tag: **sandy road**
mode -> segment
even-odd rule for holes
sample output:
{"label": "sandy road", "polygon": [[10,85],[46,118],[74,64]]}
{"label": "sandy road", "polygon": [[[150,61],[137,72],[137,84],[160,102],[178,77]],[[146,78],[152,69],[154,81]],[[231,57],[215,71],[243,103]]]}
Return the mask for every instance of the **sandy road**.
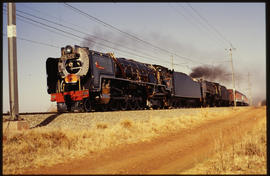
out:
{"label": "sandy road", "polygon": [[183,130],[157,138],[149,142],[143,142],[134,144],[122,145],[114,147],[98,153],[93,153],[84,158],[68,161],[64,164],[60,164],[46,168],[44,167],[24,173],[27,174],[178,174],[185,170],[190,168],[209,157],[215,152],[215,141],[220,138],[220,135],[223,135],[223,139],[226,145],[230,145],[232,138],[240,138],[244,131],[247,131],[251,129],[256,125],[258,121],[265,117],[265,109],[259,108],[252,108],[247,111],[237,113],[232,116],[223,119],[213,120],[189,130]]}

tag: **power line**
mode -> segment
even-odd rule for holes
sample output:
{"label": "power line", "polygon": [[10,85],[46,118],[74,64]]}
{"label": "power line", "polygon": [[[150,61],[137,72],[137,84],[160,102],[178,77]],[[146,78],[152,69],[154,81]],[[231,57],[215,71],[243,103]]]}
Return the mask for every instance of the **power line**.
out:
{"label": "power line", "polygon": [[21,22],[27,23],[42,29],[48,31],[52,33],[57,34],[62,37],[69,38],[69,39],[78,40],[76,39],[71,36],[66,35],[62,33],[55,31],[52,30],[44,27],[41,25],[33,23],[24,19],[20,17],[17,18],[20,19]]}
{"label": "power line", "polygon": [[[39,22],[36,21],[21,15],[18,15],[19,17],[24,18],[26,19],[34,22],[45,26],[51,28],[55,29],[56,30],[60,30],[62,32],[64,32],[64,31],[60,29],[53,27],[43,23]],[[114,49],[120,51],[124,53],[128,53],[130,54],[132,53],[124,51],[119,49],[114,48],[100,43],[98,43],[90,39],[84,39],[90,41],[99,45],[102,45],[106,47]],[[52,22],[52,21],[37,17],[31,14],[25,12],[19,11],[19,12],[27,14],[35,17],[40,19],[48,21],[52,23],[56,24],[58,23]],[[154,59],[145,58],[145,56],[141,56],[133,53],[131,54],[133,55],[138,55],[136,56],[142,57],[149,60],[153,60],[157,61],[158,60]],[[72,34],[68,32],[66,32],[64,33],[69,33],[67,34],[72,35],[78,38],[82,38],[83,39],[82,37],[75,35]],[[57,24],[64,27],[68,27],[60,24],[59,24]],[[70,36],[67,37],[70,38]],[[152,57],[154,56],[149,56]],[[51,31],[50,29],[49,31]],[[132,50],[131,48],[130,50]],[[147,55],[146,53],[145,55]]]}
{"label": "power line", "polygon": [[141,42],[151,46],[156,49],[161,50],[167,53],[172,54],[178,57],[194,62],[198,62],[199,61],[195,61],[187,57],[179,55],[160,47],[156,46],[151,43],[141,39],[133,35],[121,30],[120,29],[101,20],[96,17],[93,16],[69,4],[65,3],[63,4],[65,5],[74,11],[91,19],[97,22],[102,24],[107,27],[111,28],[119,32],[124,34],[130,38],[134,39]]}
{"label": "power line", "polygon": [[[212,33],[210,33],[211,28],[204,23],[198,18],[196,18],[196,15],[195,17],[193,10],[191,13],[190,9],[186,8],[185,6],[181,6],[179,5],[182,9],[186,10],[190,15],[197,23],[195,23],[199,25],[198,26],[203,28],[210,34],[214,34]],[[224,41],[219,38],[216,38],[215,36],[215,40],[219,42],[222,42],[222,48],[224,48]],[[210,35],[212,36],[214,35]]]}
{"label": "power line", "polygon": [[[43,12],[34,8],[24,4],[21,5],[25,7],[26,7],[26,8],[31,10],[45,15],[52,18],[59,20],[59,18],[56,18],[58,17],[52,15],[48,13]],[[67,23],[73,25],[71,26],[76,26],[81,28],[83,27],[76,25],[78,24],[70,23],[69,21],[62,19],[60,20],[63,21]]]}
{"label": "power line", "polygon": [[[45,13],[41,11],[31,7],[24,5],[22,5],[33,11],[34,11],[47,15],[45,16],[49,16],[55,19],[59,19],[55,16],[50,15],[52,14]],[[88,35],[94,38],[108,42],[113,44],[117,44],[115,43],[102,38],[94,36],[95,35],[85,34]],[[86,30],[87,29],[83,27],[73,23],[71,23],[65,20],[60,20],[65,22],[67,23],[73,25],[71,26],[76,26],[80,28],[80,29],[83,28]],[[124,47],[129,49],[133,51],[135,50],[133,48],[131,49],[127,47]],[[124,45],[118,44],[116,45],[120,45],[122,46]]]}
{"label": "power line", "polygon": [[115,30],[126,35],[126,36],[130,36],[128,37],[144,43],[150,45],[155,48],[161,50],[162,50],[168,53],[172,54],[171,52],[166,50],[163,48],[162,48],[155,46],[152,44],[137,37],[126,32],[119,29],[114,26],[107,23],[89,14],[84,12],[81,10],[69,4],[65,3],[63,4],[65,5],[71,9],[83,15],[87,16],[87,17],[92,19],[97,22],[102,24]]}
{"label": "power line", "polygon": [[[30,40],[25,38],[19,37],[17,36],[16,38],[20,40],[27,41],[33,43],[42,45],[56,48],[61,48],[58,46],[52,45],[47,43],[33,40]],[[5,36],[7,36],[7,34],[5,33],[2,34]]]}
{"label": "power line", "polygon": [[[48,27],[45,27],[39,24],[38,24],[25,20],[23,17],[17,16],[17,19],[20,19],[19,22],[22,22],[30,24],[34,26],[50,32],[56,34],[57,34],[62,37],[65,37],[70,39],[70,38],[74,40],[77,40],[78,42],[78,39],[76,39],[69,35],[66,35],[62,33],[60,33],[56,31],[51,30],[51,28],[48,29]],[[2,10],[6,11],[5,9]]]}
{"label": "power line", "polygon": [[[210,29],[209,27],[211,27],[211,29],[215,31],[215,34],[219,34],[217,35],[221,38],[219,39],[224,39],[219,41],[222,41],[227,44],[228,43],[231,47],[232,49],[233,47],[232,43],[223,36],[216,28],[209,23],[207,19],[202,16],[198,11],[189,4],[187,2],[187,4],[193,11],[194,12],[205,22],[207,23],[205,24],[208,24],[208,28]],[[201,23],[200,21],[198,22],[204,26],[203,23]]]}
{"label": "power line", "polygon": [[[205,32],[205,33],[210,34],[208,29],[206,29],[208,27],[206,26],[194,17],[192,13],[191,16],[191,18],[192,16],[194,20],[198,21],[198,23],[193,23],[192,20],[191,20],[183,13],[179,9],[174,7],[168,3],[170,8],[171,8],[180,15],[184,17],[186,20],[187,21],[191,24],[195,26],[198,26],[199,28],[201,27],[205,27],[206,31]],[[209,35],[212,40],[214,41],[214,39],[216,39],[215,42],[218,42],[219,45],[220,47],[224,49],[223,43],[221,46],[221,43],[219,43],[220,42],[222,42],[216,38],[213,38],[213,35]],[[181,7],[183,9],[188,10],[186,9],[182,6],[179,5],[179,7]],[[196,27],[194,28],[198,29],[198,31],[202,32],[202,30],[200,30]]]}
{"label": "power line", "polygon": [[[32,19],[22,15],[18,14],[15,15],[25,19],[41,25],[45,26],[49,28],[51,28],[55,30],[57,30],[64,33],[74,36],[78,38],[82,38],[81,37],[69,32],[62,30],[52,26],[46,24]],[[4,8],[3,10],[5,10]]]}
{"label": "power line", "polygon": [[[100,20],[97,18],[82,11],[66,3],[65,4],[65,5],[73,10],[74,10],[79,13],[86,16],[91,18],[100,23],[101,23],[106,26],[113,28],[113,29],[125,34],[129,36],[130,37],[134,38],[138,41],[140,41],[152,46],[153,47],[157,49],[162,50],[169,53],[181,58],[183,58],[192,62],[203,64],[205,64],[197,61],[195,61],[187,57],[178,55],[179,54],[172,53],[172,52],[162,48],[156,46],[135,36],[121,30],[109,24],[104,22],[105,21]],[[30,15],[30,16],[44,20],[45,20],[48,22],[50,22],[70,29],[82,33],[82,32],[77,30],[63,25],[58,23],[53,22],[49,20],[43,18],[37,17],[31,14],[24,12],[18,10],[19,12]],[[108,47],[109,46],[107,46],[103,44],[98,43],[90,39],[87,40],[90,41],[94,43]],[[78,36],[73,34],[73,36],[77,37],[78,39]],[[133,51],[135,49],[132,49],[128,48]],[[116,48],[110,47],[108,48],[112,48],[114,49]],[[71,33],[68,32],[69,36]],[[48,27],[48,25],[44,25],[47,27]],[[62,32],[63,32],[63,30],[59,30]],[[39,23],[40,25],[40,22],[36,22]],[[56,29],[53,27],[52,27],[52,28]],[[85,32],[84,34],[86,34]],[[88,33],[87,35],[89,35]],[[80,36],[79,38],[81,38]],[[147,55],[146,53],[145,55]],[[152,55],[151,57],[153,57]],[[153,60],[152,58],[151,60]]]}
{"label": "power line", "polygon": [[210,24],[208,20],[204,17],[194,8],[193,8],[191,4],[187,3],[187,4],[197,15],[211,27],[222,39],[228,43],[229,43],[230,46],[232,46],[232,43],[224,37],[225,36],[221,34],[214,26]]}
{"label": "power line", "polygon": [[[50,20],[35,16],[35,15],[25,12],[18,10],[17,11],[19,12],[30,16],[35,18],[40,19],[53,24],[69,29],[83,34],[86,35],[88,35],[94,38],[105,41],[106,42],[116,45],[121,46],[121,44],[116,43],[109,41],[105,39],[103,39],[99,37],[94,36],[84,32],[78,30],[62,24],[60,24],[56,22]],[[148,54],[141,52],[140,53],[150,57],[155,57]],[[132,51],[133,51],[135,50],[127,47],[123,47],[122,45],[122,47]]]}
{"label": "power line", "polygon": [[[81,37],[75,34],[65,31],[49,25],[32,19],[24,16],[22,15],[17,14],[17,16],[21,17],[30,21],[37,23],[41,25],[43,25],[47,27],[52,28],[52,29],[60,31],[69,35],[71,35],[81,39],[84,39],[84,38]],[[85,40],[88,40],[97,44],[100,45],[113,49],[120,51],[124,53],[126,53],[140,57],[146,59],[151,60],[155,60],[156,62],[156,59],[152,59],[148,57],[142,56],[131,52],[125,51],[124,51],[120,49],[105,45],[106,44],[102,44],[89,39],[85,39]],[[163,62],[162,60],[161,62]]]}
{"label": "power line", "polygon": [[[69,32],[59,29],[55,27],[53,27],[49,25],[42,23],[27,17],[18,14],[19,17],[26,19],[35,23],[38,23],[40,25],[47,26],[45,27],[51,28],[55,30],[57,30],[63,33],[65,33],[69,35],[75,36],[77,38],[83,38],[79,36]],[[143,56],[129,52],[114,48],[100,43],[95,42],[92,40],[88,39],[88,40],[97,44],[100,45],[114,49],[120,51],[124,53],[127,53],[138,56],[139,57],[141,57],[145,59],[152,60],[157,60],[155,59],[150,59],[144,56]],[[44,19],[47,21],[49,20]],[[28,15],[30,14],[28,13],[27,13]],[[70,37],[71,36],[67,37],[70,38]],[[21,10],[20,12],[22,12]],[[166,61],[165,63],[167,63]]]}
{"label": "power line", "polygon": [[[24,4],[21,5],[24,6],[28,9],[33,10],[31,11],[36,11],[37,12],[53,18],[55,19],[59,19],[57,17],[47,13],[43,12],[32,7],[28,6]],[[62,21],[69,24],[73,26],[76,26],[80,28],[80,29],[84,28],[85,30],[89,30],[85,28],[76,24],[72,23],[69,22],[69,21],[62,19],[60,20]]]}
{"label": "power line", "polygon": [[26,39],[21,37],[17,37],[18,39],[30,42],[42,45],[47,46],[48,46],[56,48],[60,48],[61,47],[53,45],[46,43],[37,41]]}

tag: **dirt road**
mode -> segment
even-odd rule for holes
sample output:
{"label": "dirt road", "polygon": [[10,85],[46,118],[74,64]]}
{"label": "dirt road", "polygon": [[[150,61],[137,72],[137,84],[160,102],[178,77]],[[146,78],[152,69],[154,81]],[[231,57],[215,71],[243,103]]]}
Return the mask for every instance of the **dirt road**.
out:
{"label": "dirt road", "polygon": [[45,168],[45,167],[40,168],[26,172],[25,174],[178,174],[185,170],[190,168],[208,158],[214,155],[216,139],[219,139],[222,134],[225,144],[229,146],[232,141],[232,138],[240,138],[244,131],[247,131],[251,129],[256,125],[258,121],[265,117],[265,109],[259,108],[251,108],[250,110],[236,113],[232,116],[223,119],[213,120],[189,130],[182,130],[175,133],[157,138],[149,142],[143,142],[135,144],[128,144],[119,146],[97,153],[93,153],[84,158],[68,161],[64,164],[59,164],[52,167]]}

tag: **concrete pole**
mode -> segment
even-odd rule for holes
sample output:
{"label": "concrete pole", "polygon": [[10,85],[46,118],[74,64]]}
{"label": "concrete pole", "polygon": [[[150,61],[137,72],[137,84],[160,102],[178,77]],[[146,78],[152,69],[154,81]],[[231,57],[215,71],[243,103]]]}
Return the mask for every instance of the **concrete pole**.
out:
{"label": "concrete pole", "polygon": [[249,106],[252,106],[252,99],[251,92],[251,88],[250,75],[248,71],[248,85],[249,89],[248,87],[249,93]]}
{"label": "concrete pole", "polygon": [[8,16],[7,14],[8,20],[7,32],[8,38],[8,52],[9,78],[9,88],[10,106],[11,120],[18,120],[19,118],[19,114],[18,95],[18,90],[17,71],[17,56],[16,37],[16,14],[15,3],[8,3],[7,6],[7,10]]}
{"label": "concrete pole", "polygon": [[171,58],[171,65],[173,71],[173,64],[174,66],[173,59],[173,55],[171,55],[172,60]]}
{"label": "concrete pole", "polygon": [[235,84],[234,71],[232,57],[232,48],[229,49],[230,53],[230,58],[232,70],[232,75],[233,89],[234,103],[234,107],[236,107],[236,103],[235,90]]}

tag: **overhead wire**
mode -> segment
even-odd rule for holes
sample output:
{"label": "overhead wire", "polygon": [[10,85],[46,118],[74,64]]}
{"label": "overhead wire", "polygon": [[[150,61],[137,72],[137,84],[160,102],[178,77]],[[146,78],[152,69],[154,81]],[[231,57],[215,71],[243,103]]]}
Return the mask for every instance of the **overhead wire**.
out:
{"label": "overhead wire", "polygon": [[200,20],[199,18],[196,18],[197,16],[196,17],[193,11],[190,11],[190,9],[182,5],[179,5],[179,7],[180,7],[188,12],[192,18],[192,19],[196,21],[199,27],[202,27],[202,29],[205,29],[206,33],[211,34],[208,36],[210,36],[214,39],[220,44],[218,45],[223,45],[220,47],[225,48],[226,48],[227,43],[222,40],[218,37],[217,37],[215,33],[211,33],[211,28]]}
{"label": "overhead wire", "polygon": [[[56,28],[46,25],[42,23],[42,24],[41,23],[34,20],[32,20],[29,18],[27,19],[27,17],[24,17],[20,15],[18,15],[19,17],[26,18],[26,19],[37,23],[42,25],[45,25],[47,27],[52,28],[56,30]],[[57,23],[50,21],[43,18],[39,18],[40,19],[46,20],[47,22],[51,22],[52,23],[57,24]],[[24,13],[32,16],[38,18],[38,17],[35,16],[31,14],[24,12],[23,13]],[[105,46],[119,51],[119,49],[118,49],[104,45]],[[100,44],[98,43],[93,41],[93,40],[89,40],[97,44]],[[68,26],[66,26],[59,24],[61,26],[66,27]],[[75,37],[80,38],[82,38],[76,35]],[[22,11],[16,10],[17,11],[21,12],[22,13]],[[65,31],[61,30],[59,31],[63,32]],[[90,39],[85,39],[88,40]],[[71,34],[70,32],[69,34]],[[138,54],[137,56],[139,56]],[[141,55],[140,57],[142,57]],[[153,58],[152,60],[154,60]]]}
{"label": "overhead wire", "polygon": [[[69,29],[80,33],[86,35],[90,36],[97,39],[119,46],[123,46],[122,47],[132,51],[134,51],[134,49],[127,47],[125,47],[120,44],[113,42],[107,40],[102,38],[98,37],[92,35],[81,31],[70,27],[62,24],[60,24],[56,22],[40,17],[34,15],[26,12],[24,12],[20,10],[15,10],[17,11],[24,14],[28,15],[35,18],[40,19],[53,24]],[[152,56],[146,53],[141,52],[139,53],[146,55],[144,56],[148,56],[152,58],[158,58],[154,56]],[[159,57],[158,59],[160,59]]]}
{"label": "overhead wire", "polygon": [[[190,16],[194,18],[193,19],[197,21],[199,23],[194,23],[199,27],[205,27],[203,28],[207,30],[205,31],[209,33],[207,34],[210,34],[209,30],[211,30],[211,25],[208,21],[208,26],[201,22],[204,22],[199,20],[194,16],[194,15],[190,13]],[[211,39],[216,39],[216,40],[218,43],[220,47],[224,48],[226,47],[228,43],[223,38],[223,40],[219,37],[221,36],[216,36],[216,32],[215,34],[214,32],[215,36],[216,37]],[[193,24],[191,20],[189,20],[187,16],[183,13],[177,9],[173,8],[173,6],[169,6],[172,8],[179,14],[187,19],[187,21]],[[185,6],[181,6],[179,3],[178,6],[185,10],[189,10],[183,7]],[[224,61],[220,62],[214,61],[217,63],[225,63]],[[229,43],[231,46],[232,48],[232,45],[230,41]],[[209,36],[214,37],[213,35],[211,35]],[[222,46],[225,44],[226,44],[226,46]],[[221,43],[218,42],[222,42],[222,44],[221,46]],[[193,9],[195,10],[194,7]],[[198,15],[197,13],[196,15]],[[209,25],[210,24],[210,28]],[[209,65],[208,63],[207,65]]]}
{"label": "overhead wire", "polygon": [[[43,25],[49,28],[53,28],[52,29],[60,31],[69,35],[71,35],[84,40],[88,40],[95,43],[96,44],[104,46],[108,48],[114,49],[118,51],[122,51],[120,52],[131,54],[133,57],[134,55],[144,59],[151,60],[155,60],[156,62],[156,59],[154,59],[147,57],[139,55],[136,53],[134,53],[122,50],[114,47],[108,46],[104,44],[99,43],[92,40],[83,38],[77,35],[57,28],[49,25],[32,19],[22,15],[18,14],[16,15],[27,20],[37,23],[41,25]],[[161,62],[164,62],[162,61],[158,60]]]}
{"label": "overhead wire", "polygon": [[101,20],[94,16],[79,9],[67,3],[64,3],[65,6],[80,14],[85,16],[92,20],[93,20],[105,26],[115,30],[121,33],[126,35],[127,36],[132,39],[134,39],[141,42],[153,47],[154,48],[165,52],[178,57],[183,59],[188,60],[192,62],[196,62],[198,63],[200,61],[196,61],[185,56],[182,56],[178,54],[173,52],[157,46],[147,41],[141,39],[136,36],[135,36],[116,27]]}
{"label": "overhead wire", "polygon": [[[41,45],[46,46],[57,48],[61,48],[58,46],[54,45],[43,42],[32,40],[21,37],[16,36],[16,40],[17,39],[29,42]],[[2,34],[5,36],[7,36],[7,34],[5,33]]]}
{"label": "overhead wire", "polygon": [[[220,39],[222,39],[222,41],[229,45],[232,49],[234,48],[232,42],[229,40],[220,32],[213,25],[211,25],[211,23],[201,14],[190,3],[187,3],[188,6],[189,6],[190,9],[192,9],[193,12],[195,12],[197,14],[197,16],[199,16],[201,20],[202,19],[215,32],[215,34],[217,34],[220,37]],[[240,79],[238,79],[236,78],[236,80],[238,80],[237,82],[238,82],[238,88],[239,88],[239,82],[241,82],[239,81]],[[238,76],[238,78],[240,77],[240,75],[238,75],[236,76],[236,73],[235,73],[235,77],[237,77]],[[238,73],[237,73],[238,74]],[[239,73],[240,74],[240,73]]]}
{"label": "overhead wire", "polygon": [[[44,14],[47,16],[49,16],[55,19],[59,19],[55,16],[50,15],[52,14],[45,13],[41,11],[36,9],[29,6],[26,6],[25,4],[21,4],[24,6],[28,9],[33,10],[31,11],[35,11],[39,13]],[[80,29],[85,28],[83,29],[88,30],[90,29],[86,29],[86,28],[73,23],[70,23],[69,21],[62,19],[61,21],[65,22],[66,23],[73,25],[71,26],[76,26],[80,28]],[[99,37],[97,37],[93,35],[87,34],[94,38],[105,41],[110,42],[112,42],[105,39],[103,39]],[[121,44],[116,44],[119,45],[123,45]],[[132,50],[134,51],[134,47]]]}
{"label": "overhead wire", "polygon": [[[50,17],[58,20],[59,18],[50,14],[44,12],[36,9],[30,6],[24,4],[20,4],[25,7],[27,8],[25,9],[31,10],[37,12],[41,14],[45,14],[43,15],[48,16]],[[89,30],[85,28],[76,24],[72,23],[70,23],[70,21],[62,19],[61,20],[61,21],[71,25],[74,26],[75,26],[81,29],[84,28],[85,30]]]}
{"label": "overhead wire", "polygon": [[[46,13],[37,9],[34,8],[28,5],[22,4],[21,5],[25,7],[27,7],[25,8],[36,12],[37,12],[41,14],[43,14],[48,17],[49,17],[59,20],[59,18],[55,16],[51,15],[53,14]],[[70,23],[70,21],[63,19],[60,20],[62,21],[69,24],[73,26],[76,26],[82,28],[82,26],[76,25],[78,24]]]}
{"label": "overhead wire", "polygon": [[[26,12],[23,13],[26,14],[36,18],[42,19],[48,22],[50,22],[54,24],[58,24],[54,22],[46,19],[35,16]],[[137,55],[137,56],[142,57],[145,59],[150,60],[157,60],[155,59],[153,59],[145,58],[145,56],[141,56]],[[175,65],[182,66],[182,63],[180,63],[178,64],[173,64]],[[144,53],[144,55],[151,57],[155,57],[153,56],[151,56]],[[62,25],[59,26],[67,27],[68,26]],[[156,61],[159,61],[163,59],[158,58],[158,59],[160,59]],[[21,13],[24,11],[16,10],[19,11]],[[167,63],[167,61],[164,61],[164,63]],[[78,31],[82,33],[84,32]],[[135,53],[131,54],[134,55],[134,54]],[[46,27],[48,27],[47,25]],[[71,27],[70,29],[72,29]],[[47,28],[46,30],[48,30]],[[50,29],[49,31],[51,31]],[[155,58],[157,58],[156,56]],[[179,62],[175,62],[177,63]]]}
{"label": "overhead wire", "polygon": [[99,19],[98,18],[93,16],[88,13],[84,12],[81,10],[69,4],[65,3],[63,4],[65,5],[71,9],[85,16],[87,16],[87,17],[92,19],[97,22],[102,24],[107,27],[109,27],[119,32],[124,34],[130,38],[144,43],[153,47],[157,49],[162,50],[168,53],[172,54],[171,52],[166,50],[163,48],[158,47],[152,44],[151,43],[141,39],[120,29]]}
{"label": "overhead wire", "polygon": [[205,31],[209,34],[210,34],[211,37],[218,42],[219,46],[220,44],[223,49],[227,47],[227,43],[223,40],[222,40],[217,36],[216,35],[216,34],[211,32],[211,28],[198,18],[195,15],[193,11],[190,11],[190,9],[184,6],[181,6],[179,5],[181,8],[186,10],[190,15],[197,23],[195,24],[199,24],[197,25],[203,28],[201,29],[205,29]]}
{"label": "overhead wire", "polygon": [[[198,30],[200,29],[198,28],[204,27],[206,26],[202,25],[204,24],[199,21],[199,23],[193,23],[193,21],[189,19],[189,17],[184,13],[176,7],[172,6],[171,3],[167,3],[169,4],[168,6],[173,9],[176,13],[184,17],[188,23],[189,22],[192,26],[193,25],[198,27],[194,27],[200,32],[202,32],[202,30]],[[219,43],[217,43],[218,45],[219,46],[224,49],[224,45],[220,43],[218,42],[221,42],[221,41],[215,38],[214,37],[214,36],[210,34],[208,29],[204,28],[207,30],[203,30],[206,33],[204,34],[208,34],[209,38],[211,38],[213,41],[216,40],[214,41]],[[191,13],[191,18],[192,16],[194,20],[198,20],[192,15]],[[179,7],[183,8],[185,11],[184,7],[179,5]]]}
{"label": "overhead wire", "polygon": [[[29,15],[33,17],[33,15],[25,12],[23,12],[19,10],[16,11],[18,11],[25,14]],[[137,55],[137,56],[142,57],[145,59],[147,59],[147,58],[144,57],[146,56],[141,56]],[[35,22],[39,24],[42,24],[39,22],[33,21]],[[50,26],[46,25],[44,26],[51,28]],[[100,43],[94,42],[95,44],[99,44]],[[42,20],[47,20],[45,21],[49,22],[48,20],[44,19]],[[77,34],[75,37],[79,38],[78,37]],[[164,63],[167,63],[167,61],[164,61]],[[60,24],[59,24],[57,25],[64,26]],[[25,17],[19,16],[20,17],[24,18]],[[63,32],[63,30],[59,30],[62,32]],[[110,47],[111,48],[115,49],[116,48]],[[150,59],[151,60],[156,60],[154,59]],[[70,26],[69,29],[71,29]],[[91,40],[92,42],[94,41],[92,40]],[[145,52],[144,55],[146,55]],[[174,55],[178,56],[175,54],[174,54]],[[26,19],[29,20],[31,19]],[[53,28],[56,30],[54,27]],[[180,65],[182,64],[177,64]],[[32,21],[34,20],[30,20]],[[49,21],[51,22],[53,21]],[[43,23],[42,25],[44,25]],[[107,45],[106,47],[108,47]],[[153,57],[152,55],[151,57]],[[160,61],[159,59],[158,61]],[[55,22],[54,23],[55,25]],[[118,50],[119,52],[119,49]],[[130,52],[129,53],[130,55]],[[149,57],[148,59],[149,60]]]}
{"label": "overhead wire", "polygon": [[[88,15],[86,16],[90,17],[96,21],[103,24],[103,25],[108,26],[116,30],[129,36],[130,37],[135,38],[135,39],[145,43],[152,46],[153,47],[157,49],[162,50],[166,52],[181,58],[183,58],[192,62],[196,62],[201,64],[205,64],[203,63],[201,63],[197,61],[195,61],[187,57],[178,55],[178,54],[173,53],[170,51],[166,50],[166,49],[155,46],[149,42],[143,40],[135,36],[130,34],[115,27],[109,24],[104,22],[105,21],[100,20],[97,18],[78,9],[66,3],[64,3],[65,5],[78,12],[81,14]],[[82,33],[81,31],[75,30],[78,32]],[[29,13],[23,12],[24,13],[30,15]],[[42,20],[45,20],[49,22],[48,20],[44,19]],[[64,26],[60,24],[59,24],[57,25]],[[22,12],[22,11],[17,10],[17,11]],[[67,28],[71,29],[70,27]],[[33,16],[32,13],[31,16]],[[73,28],[72,30],[74,30]]]}
{"label": "overhead wire", "polygon": [[187,3],[187,5],[201,18],[205,23],[206,21],[206,25],[207,23],[209,27],[210,26],[219,36],[231,46],[232,46],[231,40],[230,42],[222,33],[221,33],[212,25],[211,25],[209,21],[198,12],[190,3]]}
{"label": "overhead wire", "polygon": [[[23,18],[38,24],[46,27],[51,28],[55,30],[62,31],[60,32],[65,33],[69,35],[75,36],[77,38],[83,38],[79,36],[69,32],[65,31],[62,30],[48,25],[37,21],[24,16],[18,14],[19,17]],[[150,60],[154,60],[156,59],[151,59],[144,56],[143,56],[129,52],[114,48],[114,47],[107,46],[103,44],[95,42],[96,41],[91,40],[90,41],[95,43],[96,44],[108,47],[109,48],[111,48],[124,53],[128,53],[132,55],[135,55],[142,58]],[[16,11],[18,11],[22,13],[22,11],[18,10]],[[167,61],[164,63],[168,63]],[[176,64],[174,65],[178,65],[180,64]],[[177,57],[177,54],[173,54],[176,55]],[[31,15],[33,16],[32,13]],[[44,20],[46,20],[45,18]],[[63,24],[62,26],[64,26]],[[89,40],[88,38],[87,40]],[[26,12],[25,13],[26,15]],[[29,16],[29,13],[28,14]]]}
{"label": "overhead wire", "polygon": [[229,45],[232,49],[234,48],[231,41],[229,40],[220,32],[212,25],[211,24],[205,17],[202,17],[204,16],[200,14],[191,4],[187,3],[187,4],[190,8],[191,9],[207,24],[214,32],[215,30],[215,32],[221,39],[228,44],[229,44]]}
{"label": "overhead wire", "polygon": [[[45,26],[43,26],[39,24],[34,23],[30,21],[28,21],[23,18],[19,16],[15,17],[20,20],[18,21],[25,23],[30,24],[41,29],[48,31],[52,33],[57,34],[62,37],[69,38],[70,40],[70,38],[74,40],[75,40],[79,41],[78,40],[77,38],[73,38],[72,36],[64,34],[65,33],[61,33],[54,30],[50,30],[52,29]],[[2,10],[6,11],[5,9]]]}

